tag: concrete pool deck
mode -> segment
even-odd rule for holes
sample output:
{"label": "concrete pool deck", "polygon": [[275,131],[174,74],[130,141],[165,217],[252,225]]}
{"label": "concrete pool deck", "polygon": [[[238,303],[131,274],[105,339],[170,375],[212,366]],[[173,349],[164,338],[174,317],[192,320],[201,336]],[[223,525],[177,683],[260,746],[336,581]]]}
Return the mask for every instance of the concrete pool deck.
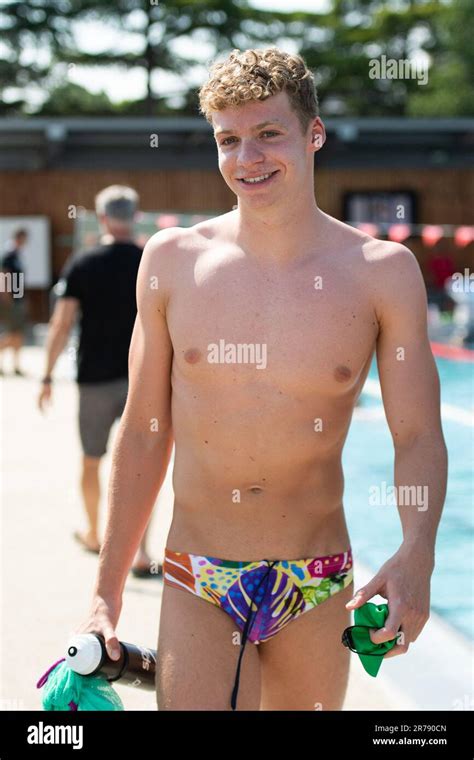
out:
{"label": "concrete pool deck", "polygon": [[[36,681],[62,654],[68,637],[86,616],[98,558],[82,551],[72,537],[73,530],[82,526],[82,509],[78,489],[80,450],[76,421],[77,389],[71,379],[71,363],[65,353],[58,362],[53,391],[53,405],[43,417],[35,404],[45,356],[40,348],[29,346],[23,352],[23,366],[28,375],[24,378],[6,376],[1,380],[0,401],[0,443],[2,455],[2,507],[0,525],[1,566],[0,607],[0,709],[41,709],[41,692],[35,688]],[[472,644],[433,614],[422,634],[406,655],[387,660],[376,679],[366,674],[356,656],[352,658],[348,692],[344,710],[386,710],[473,709],[473,681]],[[140,580],[129,576],[126,586],[118,632],[121,639],[156,648],[162,586],[162,580]],[[150,532],[150,548],[154,557],[161,562],[172,511],[172,495],[169,472],[154,511]],[[155,694],[116,686],[128,710],[156,710]],[[103,495],[101,516],[104,523],[106,482],[110,466],[110,446],[101,468]],[[355,588],[367,583],[372,574],[355,558]],[[10,369],[7,356],[4,370]]]}

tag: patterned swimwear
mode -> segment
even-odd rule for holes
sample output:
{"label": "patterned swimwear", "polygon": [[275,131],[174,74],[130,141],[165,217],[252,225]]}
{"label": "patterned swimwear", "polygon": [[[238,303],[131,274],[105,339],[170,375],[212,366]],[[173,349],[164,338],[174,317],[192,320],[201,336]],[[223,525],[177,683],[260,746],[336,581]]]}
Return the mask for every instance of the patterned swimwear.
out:
{"label": "patterned swimwear", "polygon": [[165,548],[163,575],[165,584],[186,590],[214,604],[228,613],[239,628],[243,631],[235,681],[231,699],[231,708],[236,709],[241,662],[247,639],[256,644],[268,640],[301,614],[312,609],[348,586],[353,578],[353,565],[351,548],[341,553],[309,559],[283,560],[233,561],[175,551]]}

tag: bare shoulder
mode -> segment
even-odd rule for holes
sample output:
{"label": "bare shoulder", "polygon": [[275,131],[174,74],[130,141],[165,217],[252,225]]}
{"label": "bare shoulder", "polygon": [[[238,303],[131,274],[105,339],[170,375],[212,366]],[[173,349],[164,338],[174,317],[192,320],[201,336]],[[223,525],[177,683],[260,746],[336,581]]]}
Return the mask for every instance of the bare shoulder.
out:
{"label": "bare shoulder", "polygon": [[172,227],[161,230],[153,235],[146,244],[143,254],[146,258],[158,261],[164,265],[172,260],[171,254],[176,255],[198,253],[213,239],[218,237],[222,234],[228,213],[199,222],[191,227]]}
{"label": "bare shoulder", "polygon": [[412,318],[416,315],[423,321],[426,310],[426,289],[420,267],[415,254],[406,246],[397,242],[377,239],[358,229],[338,220],[331,220],[338,253],[343,252],[340,259],[349,270],[355,282],[362,283],[364,292],[371,304],[380,326],[382,322],[395,321],[405,318]]}
{"label": "bare shoulder", "polygon": [[409,248],[399,243],[375,238],[363,231],[326,214],[329,227],[332,244],[345,265],[353,267],[354,274],[360,273],[364,278],[369,277],[383,280],[388,277],[395,277],[401,280],[410,279],[421,277],[421,272],[416,257]]}
{"label": "bare shoulder", "polygon": [[159,293],[167,302],[173,290],[187,282],[193,280],[194,265],[198,256],[209,249],[221,236],[225,227],[226,214],[197,223],[190,227],[172,227],[161,230],[153,235],[147,242],[144,248],[141,260],[137,283],[140,292],[144,293],[150,290],[150,282],[159,282]]}
{"label": "bare shoulder", "polygon": [[138,310],[140,311],[148,306],[153,309],[158,304],[168,300],[173,254],[179,245],[181,228],[168,228],[155,233],[147,242],[143,250],[138,271],[136,289]]}
{"label": "bare shoulder", "polygon": [[229,217],[229,212],[219,216],[207,219],[187,228],[177,227],[171,227],[155,233],[147,242],[143,254],[146,259],[155,262],[165,269],[183,265],[204,250],[208,249],[226,236],[226,224]]}
{"label": "bare shoulder", "polygon": [[367,267],[367,280],[368,290],[373,300],[373,305],[380,322],[389,318],[404,315],[413,318],[417,313],[421,319],[426,312],[427,305],[425,284],[417,258],[409,248],[400,243],[369,238],[362,246],[364,260]]}
{"label": "bare shoulder", "polygon": [[366,241],[362,243],[362,250],[364,259],[377,283],[393,287],[394,285],[410,287],[418,285],[423,282],[420,266],[414,253],[407,247],[400,243],[367,237]]}
{"label": "bare shoulder", "polygon": [[400,271],[402,275],[405,273],[413,272],[419,268],[416,257],[410,249],[401,243],[373,238],[365,235],[365,239],[362,243],[365,261],[372,264],[378,269]]}
{"label": "bare shoulder", "polygon": [[150,278],[158,278],[160,282],[160,291],[168,293],[179,273],[183,271],[183,265],[199,248],[198,236],[193,228],[170,227],[157,232],[147,241],[142,254],[138,278],[138,283],[148,283]]}
{"label": "bare shoulder", "polygon": [[186,242],[189,237],[189,228],[169,227],[158,232],[151,236],[144,248],[142,256],[142,260],[149,264],[155,263],[165,265],[170,261],[171,255],[179,252],[186,244]]}

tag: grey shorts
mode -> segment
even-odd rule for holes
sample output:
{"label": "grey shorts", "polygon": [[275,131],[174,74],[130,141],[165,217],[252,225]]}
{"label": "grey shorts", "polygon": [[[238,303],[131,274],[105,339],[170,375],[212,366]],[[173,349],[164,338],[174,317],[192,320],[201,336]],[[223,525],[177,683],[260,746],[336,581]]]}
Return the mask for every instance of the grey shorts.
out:
{"label": "grey shorts", "polygon": [[128,389],[128,378],[121,378],[116,380],[97,383],[82,383],[78,384],[79,392],[79,431],[83,452],[86,456],[95,457],[101,457],[106,453],[109,434],[115,420],[121,417],[125,405]]}
{"label": "grey shorts", "polygon": [[27,309],[25,301],[23,298],[12,298],[10,302],[6,302],[4,299],[0,299],[0,320],[4,323],[6,333],[24,333],[26,329],[28,321],[27,316]]}

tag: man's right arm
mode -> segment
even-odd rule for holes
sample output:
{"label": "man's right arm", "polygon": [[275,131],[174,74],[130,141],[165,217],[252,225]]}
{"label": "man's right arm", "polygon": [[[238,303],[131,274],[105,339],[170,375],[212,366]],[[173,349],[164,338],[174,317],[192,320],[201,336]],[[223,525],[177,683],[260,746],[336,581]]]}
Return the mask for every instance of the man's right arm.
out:
{"label": "man's right arm", "polygon": [[146,527],[169,464],[173,441],[171,415],[171,368],[173,351],[166,321],[166,306],[169,293],[168,262],[173,253],[174,242],[179,232],[175,229],[169,229],[155,235],[147,244],[143,252],[137,278],[137,313],[129,353],[129,386],[126,404],[121,419],[113,452],[111,475],[109,484],[107,525],[99,560],[99,568],[95,584],[92,622],[97,624],[105,605],[112,628],[116,625],[121,607],[121,599],[127,575]]}

